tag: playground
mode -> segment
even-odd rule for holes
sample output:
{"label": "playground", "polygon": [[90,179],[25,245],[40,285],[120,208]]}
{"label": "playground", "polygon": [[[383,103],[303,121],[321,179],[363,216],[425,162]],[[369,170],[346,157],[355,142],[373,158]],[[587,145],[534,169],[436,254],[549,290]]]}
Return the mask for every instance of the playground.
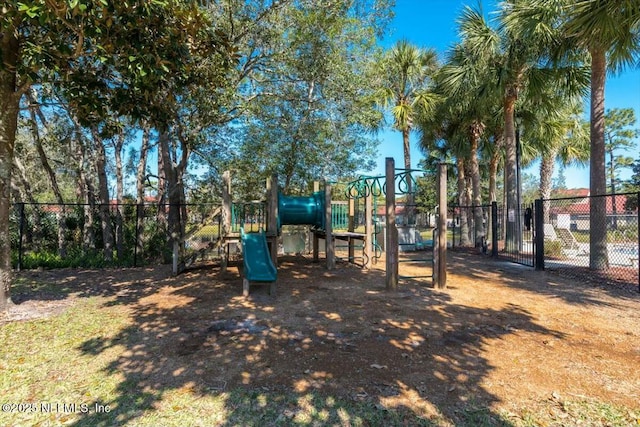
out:
{"label": "playground", "polygon": [[[174,277],[169,266],[141,269],[32,271],[19,273],[13,322],[1,324],[1,334],[22,337],[0,351],[5,399],[18,402],[51,401],[51,395],[60,401],[108,405],[112,412],[64,414],[2,414],[7,424],[55,422],[77,425],[158,425],[197,425],[279,425],[283,424],[400,425],[578,425],[632,425],[640,414],[636,393],[640,385],[637,293],[632,289],[578,285],[549,273],[533,271],[478,255],[449,253],[448,287],[440,291],[417,281],[402,281],[397,292],[386,292],[384,271],[378,265],[367,271],[342,261],[332,270],[306,256],[289,256],[278,259],[278,296],[269,295],[269,287],[254,287],[248,297],[242,296],[242,281],[236,263],[231,262],[225,273],[217,265],[203,266]],[[410,264],[402,264],[401,273],[412,274]]]}
{"label": "playground", "polygon": [[[7,402],[51,402],[51,396],[101,410],[66,413],[39,410],[9,412],[8,424],[137,425],[335,425],[577,425],[628,425],[640,419],[637,391],[640,387],[637,294],[634,288],[584,283],[481,255],[478,249],[457,253],[446,249],[446,221],[438,215],[432,240],[419,241],[417,231],[398,224],[395,194],[384,194],[387,188],[402,193],[412,174],[396,170],[391,160],[385,177],[365,177],[348,186],[349,201],[332,202],[330,183],[306,196],[284,196],[278,192],[276,178],[266,181],[266,203],[232,203],[230,190],[223,193],[223,205],[205,219],[218,221],[219,239],[198,249],[188,266],[180,251],[190,245],[174,243],[173,264],[131,269],[22,271],[18,275],[14,292],[15,305],[0,321],[0,339],[23,337],[0,351],[0,366]],[[300,238],[307,241],[296,255],[282,255],[280,248]],[[282,227],[289,225],[307,230],[300,234],[283,234]],[[363,227],[357,231],[357,209],[364,213]],[[371,214],[384,212],[384,227]],[[207,250],[219,254],[214,260],[203,256]]]}

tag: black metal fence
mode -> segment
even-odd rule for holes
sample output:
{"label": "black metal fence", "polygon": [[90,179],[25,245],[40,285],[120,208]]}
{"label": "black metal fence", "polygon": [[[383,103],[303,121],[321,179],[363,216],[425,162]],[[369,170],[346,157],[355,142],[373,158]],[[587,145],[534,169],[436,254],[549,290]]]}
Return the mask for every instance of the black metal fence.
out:
{"label": "black metal fence", "polygon": [[[450,244],[453,248],[475,247],[484,253],[541,270],[549,270],[580,279],[605,283],[637,284],[640,291],[640,271],[638,263],[640,249],[638,200],[640,193],[626,193],[624,194],[538,200],[532,205],[524,205],[517,209],[508,210],[495,204],[484,206],[458,206],[450,209],[448,217],[451,231]],[[600,212],[600,216],[592,214],[592,205]]]}
{"label": "black metal fence", "polygon": [[481,206],[458,206],[451,208],[448,213],[449,222],[448,227],[451,231],[451,237],[450,244],[452,248],[469,247],[475,247],[480,248],[485,251],[489,250],[492,237],[493,227],[491,221],[491,205],[483,205]]}
{"label": "black metal fence", "polygon": [[539,244],[543,249],[544,256],[539,257],[537,268],[554,271],[580,278],[605,283],[629,283],[638,284],[640,291],[640,271],[638,263],[640,248],[640,239],[638,228],[640,221],[640,213],[638,209],[638,200],[640,193],[627,193],[623,194],[574,198],[562,198],[537,201],[538,208],[536,214],[540,216],[539,222],[543,226],[539,238]]}
{"label": "black metal fence", "polygon": [[[495,204],[480,206],[459,206],[449,209],[450,246],[454,248],[475,248],[479,252],[540,269],[550,270],[582,279],[610,283],[640,284],[640,269],[638,264],[640,248],[638,199],[640,192],[614,195],[537,200],[535,204],[510,211]],[[12,255],[13,266],[17,269],[71,267],[136,266],[171,261],[172,251],[169,224],[171,206],[155,204],[88,205],[76,204],[33,204],[19,203],[14,205],[10,220]],[[180,212],[181,256],[190,257],[196,252],[213,256],[222,233],[220,204],[187,204],[172,207]],[[266,220],[264,206],[260,202],[232,205],[233,226],[240,224],[251,228],[264,226]],[[596,223],[592,214],[592,205],[601,213]]]}
{"label": "black metal fence", "polygon": [[535,267],[536,253],[535,237],[536,233],[534,205],[523,205],[516,209],[508,209],[495,205],[496,228],[495,233],[496,237],[492,246],[494,255],[518,264]]}
{"label": "black metal fence", "polygon": [[[138,266],[171,261],[172,249],[169,227],[171,206],[160,204],[112,204],[108,205],[56,204],[38,204],[16,203],[10,218],[12,265],[17,269],[72,267]],[[217,204],[186,204],[173,207],[184,220],[180,221],[178,234],[182,236],[182,254],[187,257],[190,252],[199,251],[213,247],[220,237],[221,210]]]}

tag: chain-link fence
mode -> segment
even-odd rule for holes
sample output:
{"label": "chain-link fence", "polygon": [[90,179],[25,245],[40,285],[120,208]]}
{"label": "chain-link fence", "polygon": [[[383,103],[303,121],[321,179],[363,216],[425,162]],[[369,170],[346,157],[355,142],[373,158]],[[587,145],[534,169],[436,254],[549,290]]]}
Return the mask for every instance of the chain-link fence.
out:
{"label": "chain-link fence", "polygon": [[[494,205],[451,207],[448,213],[449,243],[452,248],[475,247],[478,251],[541,269],[551,270],[582,279],[613,283],[628,283],[640,285],[639,253],[640,249],[638,200],[640,192],[615,195],[538,200],[534,207],[524,206],[513,212]],[[19,203],[14,205],[10,220],[12,259],[13,266],[20,269],[70,267],[136,266],[171,262],[172,248],[170,221],[178,217],[182,258],[191,258],[195,255],[212,258],[218,256],[222,231],[222,208],[217,204],[189,204],[177,206],[153,204],[88,205],[76,204],[33,204]],[[267,219],[262,201],[232,205],[232,228],[243,226],[252,230],[265,226]],[[336,203],[334,222],[341,224],[345,219],[342,205]],[[422,223],[429,224],[433,215],[421,214]]]}
{"label": "chain-link fence", "polygon": [[221,236],[221,211],[218,204],[189,204],[176,206],[153,204],[112,204],[108,205],[56,204],[33,204],[19,203],[14,205],[10,220],[12,265],[18,269],[73,267],[133,266],[170,262],[172,253],[170,222],[175,217],[184,219],[178,221],[178,235],[182,236],[182,255],[187,256],[192,252],[213,248]]}
{"label": "chain-link fence", "polygon": [[526,266],[535,267],[535,262],[536,249],[535,240],[535,218],[533,205],[522,205],[518,208],[514,209],[508,209],[500,206],[494,205],[494,214],[496,227],[493,229],[496,237],[494,241],[495,250],[492,254],[504,259]]}
{"label": "chain-link fence", "polygon": [[540,204],[540,212],[543,229],[540,237],[543,241],[544,255],[542,268],[581,278],[608,283],[632,283],[640,285],[640,277],[638,261],[640,248],[638,199],[639,193],[626,193],[628,194],[542,200]]}
{"label": "chain-link fence", "polygon": [[580,279],[608,283],[637,284],[640,291],[640,271],[638,263],[640,249],[638,201],[640,194],[635,193],[613,195],[539,200],[533,205],[524,205],[517,209],[506,209],[495,204],[488,206],[457,206],[449,209],[449,243],[452,248],[481,248],[475,250],[520,264],[553,271]]}
{"label": "chain-link fence", "polygon": [[471,247],[479,248],[484,252],[491,251],[492,234],[494,227],[492,226],[491,205],[483,205],[481,206],[455,206],[450,208],[448,214],[448,228],[450,231],[449,244],[452,248]]}

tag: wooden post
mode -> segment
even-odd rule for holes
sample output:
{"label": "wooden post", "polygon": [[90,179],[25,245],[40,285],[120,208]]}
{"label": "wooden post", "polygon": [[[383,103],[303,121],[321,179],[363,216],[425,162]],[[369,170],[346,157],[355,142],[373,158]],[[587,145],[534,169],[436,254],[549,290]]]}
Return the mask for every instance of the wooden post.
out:
{"label": "wooden post", "polygon": [[231,211],[232,213],[231,204],[231,176],[229,170],[223,172],[222,178],[223,182],[222,195],[222,232],[220,235],[222,242],[221,249],[222,247],[221,272],[226,272],[228,261],[228,253],[226,240],[231,232]]}
{"label": "wooden post", "polygon": [[[319,262],[319,239],[318,235],[315,231],[313,232],[312,233],[312,242],[313,262],[315,263]],[[320,191],[320,182],[318,181],[314,181],[313,184],[313,192],[315,193]]]}
{"label": "wooden post", "polygon": [[[348,202],[348,232],[355,232],[355,199],[349,197]],[[350,238],[348,240],[348,261],[355,264],[355,248],[354,239]]]}
{"label": "wooden post", "polygon": [[250,292],[250,284],[249,280],[245,277],[243,279],[243,295],[244,297],[248,297]]}
{"label": "wooden post", "polygon": [[335,247],[333,238],[332,233],[332,220],[331,197],[331,184],[327,182],[325,184],[325,251],[327,267],[328,270],[333,270],[335,267],[335,253],[334,251]]}
{"label": "wooden post", "polygon": [[222,219],[223,235],[229,234],[231,231],[231,180],[230,171],[224,171],[222,177],[223,180],[222,197],[223,208],[222,213]]}
{"label": "wooden post", "polygon": [[387,229],[385,247],[386,253],[386,290],[397,291],[399,274],[398,273],[399,250],[398,243],[398,233],[396,225],[396,217],[395,212],[396,208],[395,191],[395,162],[393,158],[386,158],[385,164],[386,186],[386,227]]}
{"label": "wooden post", "polygon": [[441,162],[438,166],[438,202],[439,210],[437,222],[437,242],[435,249],[437,252],[435,259],[434,272],[434,281],[435,287],[441,289],[446,288],[447,274],[447,214],[448,210],[447,203],[447,165]]}
{"label": "wooden post", "polygon": [[270,250],[271,258],[274,265],[277,269],[278,238],[278,186],[277,175],[274,174],[267,179],[267,207],[268,211],[267,238],[271,241]]}
{"label": "wooden post", "polygon": [[319,262],[319,238],[317,232],[314,231],[312,234],[313,234],[313,262],[315,263]]}
{"label": "wooden post", "polygon": [[[366,192],[364,204],[365,204],[365,226],[364,253],[365,259],[364,266],[367,270],[371,267],[373,251],[372,245],[373,243],[373,222],[374,214],[372,211],[372,196],[371,192]],[[365,181],[365,185],[367,184]]]}

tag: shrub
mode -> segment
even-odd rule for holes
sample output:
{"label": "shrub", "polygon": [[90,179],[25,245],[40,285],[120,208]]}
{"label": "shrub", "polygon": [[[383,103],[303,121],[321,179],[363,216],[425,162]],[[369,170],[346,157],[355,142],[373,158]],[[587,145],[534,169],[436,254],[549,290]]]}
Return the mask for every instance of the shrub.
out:
{"label": "shrub", "polygon": [[560,258],[562,257],[562,242],[558,240],[546,240],[545,238],[544,245],[544,253],[545,257]]}

